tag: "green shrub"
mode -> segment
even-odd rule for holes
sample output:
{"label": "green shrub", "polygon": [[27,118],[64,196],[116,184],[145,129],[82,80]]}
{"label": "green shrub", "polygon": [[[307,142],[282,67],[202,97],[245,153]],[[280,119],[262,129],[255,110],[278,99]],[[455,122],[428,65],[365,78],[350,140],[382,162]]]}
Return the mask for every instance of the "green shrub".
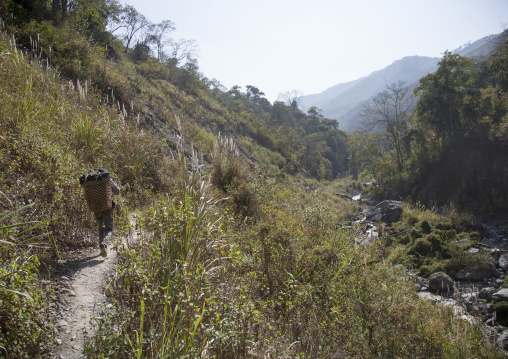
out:
{"label": "green shrub", "polygon": [[507,300],[502,302],[494,303],[494,309],[496,313],[496,318],[498,323],[504,326],[508,326],[508,304]]}
{"label": "green shrub", "polygon": [[467,246],[466,247],[455,242],[451,242],[446,245],[446,252],[449,259],[447,263],[447,270],[453,270],[458,271],[462,269],[473,267],[486,268],[492,267],[494,264],[494,260],[488,253],[484,252],[475,253],[471,253],[466,250]]}
{"label": "green shrub", "polygon": [[430,234],[432,229],[428,221],[427,220],[423,220],[420,225],[422,232],[426,234]]}
{"label": "green shrub", "polygon": [[412,226],[414,225],[418,222],[418,218],[410,214],[408,214],[405,220],[406,223]]}
{"label": "green shrub", "polygon": [[446,272],[448,267],[447,266],[447,260],[441,261],[433,260],[435,261],[429,261],[429,264],[425,264],[421,266],[419,270],[419,274],[424,277],[428,277],[433,274],[439,272],[447,273]]}
{"label": "green shrub", "polygon": [[37,279],[37,275],[39,262],[36,256],[29,256],[26,252],[18,255],[17,260],[5,261],[0,261],[0,346],[4,348],[8,358],[32,358],[38,356],[46,347],[46,343],[53,333],[47,304],[52,292],[50,288],[41,288]]}
{"label": "green shrub", "polygon": [[[212,207],[211,201],[206,199],[206,184],[199,182],[198,176],[193,176],[181,196],[172,200],[162,199],[150,210],[146,218],[139,223],[139,235],[148,237],[145,243],[136,243],[122,255],[121,276],[112,290],[112,295],[119,305],[125,302],[126,308],[105,318],[100,324],[99,331],[94,343],[87,347],[88,354],[94,356],[100,353],[108,353],[112,356],[124,355],[138,357],[178,357],[182,356],[199,357],[204,349],[208,336],[205,324],[215,319],[215,312],[211,312],[208,306],[216,295],[209,296],[213,291],[211,284],[219,273],[218,253],[225,250],[221,242],[221,231],[217,224],[217,218],[209,211]],[[125,321],[121,332],[111,332],[109,325],[119,320]],[[129,311],[135,315],[125,317]]]}
{"label": "green shrub", "polygon": [[429,256],[432,252],[432,246],[430,242],[426,239],[422,238],[419,238],[409,250],[408,253],[410,255],[414,255],[422,257],[425,257]]}
{"label": "green shrub", "polygon": [[442,242],[440,238],[434,235],[429,235],[426,237],[417,239],[415,243],[409,248],[408,254],[417,256],[422,257],[428,257],[442,255]]}

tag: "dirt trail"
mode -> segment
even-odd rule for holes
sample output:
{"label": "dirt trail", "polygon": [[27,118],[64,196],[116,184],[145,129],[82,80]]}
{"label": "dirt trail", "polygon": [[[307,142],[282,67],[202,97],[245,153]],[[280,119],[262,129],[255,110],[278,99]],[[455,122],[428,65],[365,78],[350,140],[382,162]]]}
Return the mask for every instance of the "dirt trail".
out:
{"label": "dirt trail", "polygon": [[[108,300],[105,295],[108,282],[115,271],[117,252],[113,247],[113,241],[111,241],[108,250],[108,258],[100,257],[100,252],[98,248],[73,251],[67,259],[63,261],[61,270],[63,274],[59,279],[55,290],[57,301],[51,304],[54,314],[54,320],[56,332],[57,345],[49,356],[50,358],[67,359],[85,358],[83,351],[86,342],[94,336],[94,329],[90,319],[100,317]],[[136,231],[130,231],[122,240],[122,247],[132,241],[137,239]],[[134,213],[129,220],[132,229],[136,221]]]}
{"label": "dirt trail", "polygon": [[53,358],[63,359],[76,358],[84,358],[82,353],[85,341],[93,335],[93,329],[90,323],[90,318],[99,316],[106,301],[105,288],[108,280],[114,271],[116,260],[116,251],[112,250],[110,245],[107,258],[100,257],[98,248],[83,258],[66,264],[67,270],[69,280],[66,287],[60,288],[59,305],[62,309],[60,313],[61,319],[55,320],[55,325],[58,332],[57,337],[57,347],[53,352]]}
{"label": "dirt trail", "polygon": [[[98,248],[73,252],[75,260],[67,260],[62,265],[62,271],[65,275],[61,276],[56,291],[58,300],[52,306],[55,313],[54,319],[57,341],[57,345],[49,358],[68,359],[85,358],[82,352],[86,342],[94,335],[94,329],[90,319],[101,316],[107,301],[105,294],[108,283],[114,273],[117,256],[117,251],[112,248],[113,246],[111,242],[108,251],[108,258],[100,257],[100,252]],[[136,231],[131,231],[122,240],[122,246],[137,238]],[[129,219],[132,229],[136,220],[133,214]]]}

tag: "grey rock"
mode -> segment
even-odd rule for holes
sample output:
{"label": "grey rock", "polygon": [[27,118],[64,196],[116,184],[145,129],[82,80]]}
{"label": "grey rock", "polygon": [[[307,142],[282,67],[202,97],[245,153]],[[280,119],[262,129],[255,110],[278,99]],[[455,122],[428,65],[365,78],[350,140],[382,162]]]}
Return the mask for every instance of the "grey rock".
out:
{"label": "grey rock", "polygon": [[365,221],[372,222],[376,222],[381,221],[390,223],[399,221],[403,211],[402,206],[402,202],[390,200],[385,201],[381,202],[371,209],[366,215]]}
{"label": "grey rock", "polygon": [[57,326],[61,327],[65,327],[68,326],[68,322],[65,320],[64,319],[60,320],[57,324]]}
{"label": "grey rock", "polygon": [[494,287],[486,287],[481,289],[479,294],[481,298],[489,301],[492,300],[492,297],[496,290]]}
{"label": "grey rock", "polygon": [[479,293],[477,292],[473,292],[475,293],[465,293],[461,295],[461,301],[464,303],[478,304]]}
{"label": "grey rock", "polygon": [[501,348],[506,351],[507,349],[508,351],[508,330],[505,330],[498,336],[497,343],[499,346]]}
{"label": "grey rock", "polygon": [[469,267],[464,269],[460,271],[455,275],[456,279],[464,280],[481,281],[492,276],[498,277],[500,274],[493,266],[487,267],[472,266],[474,267]]}
{"label": "grey rock", "polygon": [[465,303],[465,305],[467,312],[474,315],[478,315],[480,312],[479,307],[475,305],[472,303]]}
{"label": "grey rock", "polygon": [[453,280],[451,277],[444,273],[434,273],[429,279],[429,286],[431,290],[435,291],[444,292],[448,292],[453,291]]}
{"label": "grey rock", "polygon": [[508,288],[503,288],[496,292],[492,295],[492,299],[497,302],[502,301],[508,301]]}
{"label": "grey rock", "polygon": [[491,275],[497,278],[499,278],[503,276],[503,272],[497,268],[494,267],[496,266],[492,266],[491,269]]}
{"label": "grey rock", "polygon": [[501,253],[499,249],[497,248],[493,248],[495,249],[492,249],[490,253],[493,258],[497,260],[501,257]]}
{"label": "grey rock", "polygon": [[367,205],[370,206],[375,206],[379,203],[373,199],[363,199],[362,202]]}
{"label": "grey rock", "polygon": [[487,312],[488,314],[492,315],[494,311],[493,305],[492,303],[488,303],[486,306]]}
{"label": "grey rock", "polygon": [[508,269],[508,253],[505,253],[500,256],[498,263],[499,263],[499,267],[504,271],[507,271]]}
{"label": "grey rock", "polygon": [[70,289],[65,288],[61,288],[60,291],[62,294],[66,294],[66,295],[75,297],[76,295],[74,291]]}

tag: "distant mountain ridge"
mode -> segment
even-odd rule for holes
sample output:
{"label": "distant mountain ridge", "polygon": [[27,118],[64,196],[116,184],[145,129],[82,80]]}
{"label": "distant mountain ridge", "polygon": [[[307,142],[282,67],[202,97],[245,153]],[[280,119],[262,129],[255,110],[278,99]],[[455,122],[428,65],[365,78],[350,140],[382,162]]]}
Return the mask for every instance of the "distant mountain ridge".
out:
{"label": "distant mountain ridge", "polygon": [[[365,103],[378,93],[384,90],[387,85],[401,81],[412,88],[416,87],[420,78],[436,70],[440,59],[436,57],[408,56],[394,62],[385,68],[374,72],[369,75],[356,80],[331,87],[321,93],[303,96],[299,99],[305,111],[313,105],[320,109],[324,117],[338,120],[339,128],[346,131],[351,131],[359,129],[360,113]],[[488,56],[508,35],[508,30],[500,34],[487,36],[471,44],[467,44],[452,52],[457,53],[462,56],[478,59]]]}
{"label": "distant mountain ridge", "polygon": [[451,52],[467,57],[478,60],[491,54],[506,38],[507,34],[506,31],[502,33],[497,35],[490,35],[483,38],[472,43],[466,44]]}

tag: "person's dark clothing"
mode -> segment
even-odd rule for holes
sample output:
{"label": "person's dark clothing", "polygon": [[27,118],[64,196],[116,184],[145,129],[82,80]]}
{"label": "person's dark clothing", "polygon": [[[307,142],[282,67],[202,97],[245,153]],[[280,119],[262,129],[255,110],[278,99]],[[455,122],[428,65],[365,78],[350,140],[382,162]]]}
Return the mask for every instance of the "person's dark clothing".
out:
{"label": "person's dark clothing", "polygon": [[[109,210],[98,212],[94,212],[95,217],[98,224],[99,234],[99,244],[104,244],[102,245],[107,246],[111,237],[113,229],[113,224],[114,214],[113,210],[114,206],[114,201],[113,203],[113,207]],[[112,191],[113,195],[119,195],[120,190],[117,184],[111,179],[111,183]]]}

